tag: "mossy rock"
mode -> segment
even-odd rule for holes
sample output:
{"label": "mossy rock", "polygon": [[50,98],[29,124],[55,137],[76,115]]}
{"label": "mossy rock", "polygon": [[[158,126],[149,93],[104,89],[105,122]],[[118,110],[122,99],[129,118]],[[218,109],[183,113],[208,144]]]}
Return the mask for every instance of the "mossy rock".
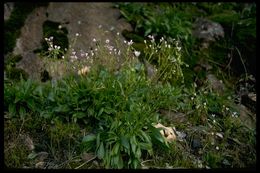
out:
{"label": "mossy rock", "polygon": [[10,54],[8,55],[7,56],[7,57],[5,61],[5,65],[10,65],[8,64],[13,63],[14,64],[18,62],[23,58],[22,55],[18,54],[20,55],[16,55]]}
{"label": "mossy rock", "polygon": [[25,80],[27,80],[29,76],[28,73],[23,70],[24,69],[18,68],[13,68],[15,67],[8,69],[6,73],[7,77],[8,78],[14,80],[20,80],[21,78],[21,77]]}
{"label": "mossy rock", "polygon": [[12,12],[10,16],[9,20],[5,21],[4,24],[4,54],[7,54],[8,52],[12,52],[14,48],[16,43],[16,39],[20,36],[21,31],[19,30],[22,28],[27,17],[35,8],[42,6],[48,6],[48,3],[29,3],[19,2],[15,2],[13,11]]}

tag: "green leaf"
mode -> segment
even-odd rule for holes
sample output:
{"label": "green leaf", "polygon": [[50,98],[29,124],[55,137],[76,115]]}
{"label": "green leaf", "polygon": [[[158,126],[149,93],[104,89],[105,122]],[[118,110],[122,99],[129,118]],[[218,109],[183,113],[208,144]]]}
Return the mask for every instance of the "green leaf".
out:
{"label": "green leaf", "polygon": [[77,112],[73,114],[72,117],[79,119],[83,118],[87,115],[83,112]]}
{"label": "green leaf", "polygon": [[42,111],[41,113],[40,111],[40,116],[46,118],[50,118],[52,114],[51,113],[51,112],[46,111]]}
{"label": "green leaf", "polygon": [[130,149],[129,140],[126,136],[121,136],[121,143],[128,151]]}
{"label": "green leaf", "polygon": [[151,150],[152,148],[152,143],[139,143],[140,148],[144,150]]}
{"label": "green leaf", "polygon": [[100,146],[97,152],[97,155],[99,159],[103,159],[105,155],[105,151],[104,146],[102,141],[100,145]]}
{"label": "green leaf", "polygon": [[32,110],[36,110],[34,109],[36,108],[33,100],[32,99],[28,99],[27,102],[28,107]]}
{"label": "green leaf", "polygon": [[149,135],[142,130],[140,130],[140,136],[141,134],[144,138],[146,142],[151,142],[151,139]]}
{"label": "green leaf", "polygon": [[115,155],[117,156],[112,157],[112,161],[111,165],[116,165],[114,166],[118,167],[119,157],[119,155]]}
{"label": "green leaf", "polygon": [[68,112],[70,110],[68,105],[59,105],[59,106],[54,108],[54,111],[57,112]]}
{"label": "green leaf", "polygon": [[98,147],[100,144],[100,133],[97,134],[96,146]]}
{"label": "green leaf", "polygon": [[9,104],[8,109],[9,112],[14,115],[16,114],[16,106],[13,104]]}
{"label": "green leaf", "polygon": [[43,90],[42,85],[39,85],[34,91],[37,93],[39,93],[40,97],[43,97]]}
{"label": "green leaf", "polygon": [[139,161],[136,159],[133,160],[133,166],[135,170],[138,166],[139,164]]}
{"label": "green leaf", "polygon": [[82,142],[90,142],[95,141],[96,137],[97,136],[93,134],[89,134],[89,135],[83,137]]}
{"label": "green leaf", "polygon": [[55,94],[51,91],[48,96],[47,99],[53,102],[55,102],[54,95]]}
{"label": "green leaf", "polygon": [[27,158],[29,159],[33,159],[36,158],[37,154],[38,153],[33,152],[29,154]]}
{"label": "green leaf", "polygon": [[132,151],[135,155],[136,151],[137,144],[135,136],[132,136],[130,139],[131,149],[132,147]]}
{"label": "green leaf", "polygon": [[137,147],[135,155],[135,157],[140,158],[141,158],[141,151],[140,147]]}
{"label": "green leaf", "polygon": [[103,112],[104,110],[103,106],[99,111],[98,116],[97,114],[98,118]]}
{"label": "green leaf", "polygon": [[123,162],[122,155],[120,154],[117,156],[119,157],[118,164],[118,168],[121,169],[122,169],[124,165]]}
{"label": "green leaf", "polygon": [[148,28],[145,32],[144,36],[145,35],[146,36],[151,33],[152,29],[150,28]]}
{"label": "green leaf", "polygon": [[22,98],[18,98],[20,97],[16,95],[16,97],[14,101],[14,103],[18,103],[21,99]]}
{"label": "green leaf", "polygon": [[112,153],[113,155],[117,155],[119,153],[120,143],[118,141],[114,146],[112,150]]}
{"label": "green leaf", "polygon": [[20,115],[23,119],[25,117],[26,111],[24,107],[20,107],[19,112]]}
{"label": "green leaf", "polygon": [[159,128],[151,127],[152,135],[154,138],[162,143],[164,143],[164,139],[160,132],[161,129]]}

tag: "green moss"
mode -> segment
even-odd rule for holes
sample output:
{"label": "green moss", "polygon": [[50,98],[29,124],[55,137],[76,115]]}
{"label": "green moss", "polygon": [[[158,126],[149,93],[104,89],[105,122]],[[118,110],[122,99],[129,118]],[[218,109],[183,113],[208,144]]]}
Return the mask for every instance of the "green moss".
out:
{"label": "green moss", "polygon": [[16,63],[20,61],[23,57],[20,55],[16,55],[11,54],[7,55],[7,56],[4,63],[5,68],[5,70],[8,65],[14,67]]}
{"label": "green moss", "polygon": [[13,67],[11,68],[9,68],[6,73],[7,77],[7,78],[15,80],[20,80],[20,76],[21,77],[25,80],[27,80],[29,75],[27,75],[29,74],[22,69]]}
{"label": "green moss", "polygon": [[47,3],[31,3],[17,2],[14,4],[14,8],[10,16],[9,20],[5,21],[4,24],[4,54],[7,54],[8,52],[12,52],[14,47],[15,47],[16,41],[16,40],[20,35],[21,31],[20,30],[24,24],[25,21],[28,15],[36,8],[42,6],[46,6],[49,4]]}

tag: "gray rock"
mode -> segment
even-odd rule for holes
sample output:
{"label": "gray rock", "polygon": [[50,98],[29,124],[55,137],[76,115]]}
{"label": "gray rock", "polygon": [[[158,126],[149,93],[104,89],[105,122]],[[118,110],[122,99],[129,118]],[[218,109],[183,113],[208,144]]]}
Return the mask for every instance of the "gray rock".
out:
{"label": "gray rock", "polygon": [[[16,46],[13,52],[15,54],[20,54],[23,56],[23,60],[18,65],[31,75],[30,78],[36,79],[40,80],[40,74],[44,65],[40,58],[36,55],[32,55],[33,50],[42,47],[40,42],[43,36],[42,29],[42,25],[44,21],[49,20],[60,23],[68,29],[68,34],[69,42],[72,47],[77,53],[76,55],[79,56],[81,50],[87,52],[97,44],[93,42],[93,38],[104,41],[109,38],[111,45],[115,46],[123,52],[126,48],[124,44],[119,43],[117,46],[116,37],[123,42],[124,38],[121,34],[118,37],[117,32],[121,33],[124,29],[132,30],[131,25],[123,19],[118,19],[120,15],[120,11],[118,9],[112,8],[113,3],[85,3],[49,3],[49,7],[44,7],[36,8],[27,18],[24,25],[21,30],[21,36],[17,40]],[[104,33],[99,29],[99,25],[105,31],[110,31]],[[80,34],[76,41],[76,33]],[[61,72],[61,69],[56,71]]]}
{"label": "gray rock", "polygon": [[224,30],[222,26],[218,23],[211,21],[207,19],[202,18],[198,18],[193,25],[194,29],[192,33],[194,37],[199,38],[197,39],[202,39],[202,47],[203,45],[205,49],[206,48],[208,47],[210,42],[213,42],[220,38],[223,38],[224,36]]}
{"label": "gray rock", "polygon": [[201,148],[202,148],[202,146],[201,142],[199,138],[194,138],[192,141],[192,146],[191,144],[192,149],[196,149],[194,150]]}
{"label": "gray rock", "polygon": [[14,3],[12,2],[7,2],[9,3],[5,3],[4,6],[4,20],[8,20],[12,12],[14,7]]}
{"label": "gray rock", "polygon": [[184,123],[188,121],[186,114],[179,112],[175,112],[168,110],[161,109],[159,110],[162,115],[164,116],[170,121],[174,123]]}
{"label": "gray rock", "polygon": [[211,74],[208,74],[206,77],[209,84],[211,88],[215,91],[220,94],[224,94],[223,93],[225,89],[225,87],[222,81],[218,80],[215,75]]}

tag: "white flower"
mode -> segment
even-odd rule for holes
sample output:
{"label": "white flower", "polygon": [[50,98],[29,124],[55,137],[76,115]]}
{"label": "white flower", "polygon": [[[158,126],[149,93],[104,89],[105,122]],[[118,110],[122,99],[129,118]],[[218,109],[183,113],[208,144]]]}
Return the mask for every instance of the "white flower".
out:
{"label": "white flower", "polygon": [[74,34],[76,35],[77,38],[79,35],[79,33]]}
{"label": "white flower", "polygon": [[60,29],[63,27],[60,25],[57,27]]}
{"label": "white flower", "polygon": [[147,43],[145,39],[144,41],[145,45]]}
{"label": "white flower", "polygon": [[94,51],[97,51],[99,49],[95,48]]}
{"label": "white flower", "polygon": [[84,57],[85,55],[85,53],[83,51],[81,54],[81,57]]}
{"label": "white flower", "polygon": [[161,37],[160,41],[161,43],[164,39],[165,38]]}
{"label": "white flower", "polygon": [[177,50],[180,51],[181,49],[181,47],[177,47]]}
{"label": "white flower", "polygon": [[131,39],[129,43],[128,41],[128,45],[130,46],[134,43],[133,42]]}
{"label": "white flower", "polygon": [[49,40],[53,40],[53,36],[50,36]]}
{"label": "white flower", "polygon": [[153,43],[154,41],[154,36],[152,35],[148,35],[148,39],[149,37]]}
{"label": "white flower", "polygon": [[63,59],[66,57],[62,56],[62,60]]}
{"label": "white flower", "polygon": [[119,49],[118,54],[119,55],[121,55],[121,51]]}
{"label": "white flower", "polygon": [[213,119],[215,116],[215,114],[212,114]]}
{"label": "white flower", "polygon": [[117,33],[118,37],[120,34],[118,31]]}
{"label": "white flower", "polygon": [[125,45],[127,42],[125,39],[124,41]]}
{"label": "white flower", "polygon": [[213,123],[216,123],[215,119],[214,118]]}
{"label": "white flower", "polygon": [[93,40],[93,42],[96,42],[97,41],[94,37]]}
{"label": "white flower", "polygon": [[109,45],[105,46],[106,47],[111,51],[112,51],[114,47],[112,46],[107,46]]}
{"label": "white flower", "polygon": [[191,97],[191,100],[195,99],[193,98],[195,97]]}
{"label": "white flower", "polygon": [[216,150],[219,150],[219,148],[220,147],[216,146]]}
{"label": "white flower", "polygon": [[139,57],[139,56],[141,52],[139,51],[134,51],[135,56],[138,57]]}
{"label": "white flower", "polygon": [[79,26],[81,23],[81,21],[78,21]]}
{"label": "white flower", "polygon": [[98,28],[102,28],[102,25],[99,25]]}
{"label": "white flower", "polygon": [[108,44],[110,42],[109,38],[108,40],[107,38],[105,42]]}

